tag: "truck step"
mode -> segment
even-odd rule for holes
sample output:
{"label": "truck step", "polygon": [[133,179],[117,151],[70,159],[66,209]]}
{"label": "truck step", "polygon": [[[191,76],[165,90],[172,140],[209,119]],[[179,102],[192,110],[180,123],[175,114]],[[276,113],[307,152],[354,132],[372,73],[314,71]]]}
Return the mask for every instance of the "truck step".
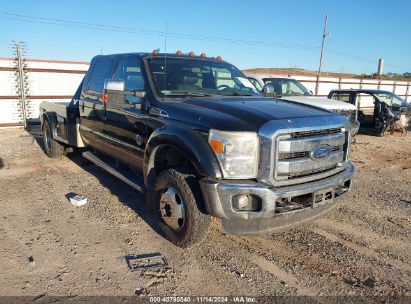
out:
{"label": "truck step", "polygon": [[121,172],[106,162],[101,159],[91,152],[87,151],[82,153],[83,157],[87,159],[99,167],[103,169],[124,182],[136,190],[144,194],[145,190],[144,183],[136,177],[132,178],[131,176],[127,176],[128,174]]}

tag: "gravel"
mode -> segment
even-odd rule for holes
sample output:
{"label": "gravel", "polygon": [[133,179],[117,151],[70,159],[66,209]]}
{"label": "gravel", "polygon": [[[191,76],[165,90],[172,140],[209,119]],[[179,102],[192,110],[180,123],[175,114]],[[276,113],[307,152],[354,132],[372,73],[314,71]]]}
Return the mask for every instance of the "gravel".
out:
{"label": "gravel", "polygon": [[[143,208],[143,197],[129,187],[77,155],[55,159],[47,159],[41,148],[41,136],[18,129],[2,129],[0,133],[0,270],[0,295],[66,295],[118,295],[127,296],[236,295],[259,296],[267,295],[388,296],[411,296],[411,243],[411,133],[405,136],[398,134],[381,137],[358,135],[356,143],[352,145],[351,157],[357,168],[353,189],[330,214],[310,224],[271,236],[251,237],[227,236],[221,232],[218,221],[214,221],[211,230],[204,243],[189,249],[179,249],[161,237],[156,231],[152,215]],[[124,256],[159,252],[167,261],[167,268],[154,271],[132,271],[128,268]],[[71,192],[87,197],[87,204],[80,207],[73,206],[66,197]]]}

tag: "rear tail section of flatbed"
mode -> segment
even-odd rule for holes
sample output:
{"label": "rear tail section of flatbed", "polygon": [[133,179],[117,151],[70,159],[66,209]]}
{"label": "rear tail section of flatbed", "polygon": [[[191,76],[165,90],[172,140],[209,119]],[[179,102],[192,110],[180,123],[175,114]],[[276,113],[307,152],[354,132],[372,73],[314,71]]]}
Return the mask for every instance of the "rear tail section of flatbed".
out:
{"label": "rear tail section of flatbed", "polygon": [[79,147],[83,147],[85,146],[79,132],[80,121],[79,100],[84,79],[80,84],[75,94],[70,102],[59,103],[44,101],[40,104],[40,114],[41,128],[43,129],[45,120],[47,120],[50,125],[51,131],[54,139],[67,146]]}

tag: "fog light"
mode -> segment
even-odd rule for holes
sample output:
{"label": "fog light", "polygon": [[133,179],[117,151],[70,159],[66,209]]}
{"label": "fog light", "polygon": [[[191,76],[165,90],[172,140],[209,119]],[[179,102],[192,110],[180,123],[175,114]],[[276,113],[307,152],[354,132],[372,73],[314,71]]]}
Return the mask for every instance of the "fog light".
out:
{"label": "fog light", "polygon": [[232,206],[235,211],[260,211],[261,209],[261,199],[257,197],[252,195],[243,194],[239,194],[232,197]]}
{"label": "fog light", "polygon": [[237,206],[235,206],[239,209],[247,209],[247,208],[249,204],[249,197],[246,195],[239,195],[236,200]]}

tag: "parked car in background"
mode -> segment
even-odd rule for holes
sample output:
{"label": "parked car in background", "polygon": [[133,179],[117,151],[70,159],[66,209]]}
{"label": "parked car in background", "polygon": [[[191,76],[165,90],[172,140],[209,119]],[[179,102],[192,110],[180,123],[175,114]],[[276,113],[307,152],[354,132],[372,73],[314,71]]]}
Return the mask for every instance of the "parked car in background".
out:
{"label": "parked car in background", "polygon": [[360,124],[357,118],[357,110],[355,106],[339,101],[321,97],[313,96],[313,93],[297,80],[290,77],[279,76],[260,74],[248,74],[247,76],[250,81],[258,90],[262,92],[265,85],[273,85],[275,98],[309,105],[333,111],[345,116],[350,120],[352,127],[352,135],[354,136],[358,131]]}
{"label": "parked car in background", "polygon": [[358,110],[358,119],[362,128],[374,129],[381,137],[394,123],[396,121],[401,121],[408,122],[408,118],[411,114],[411,104],[407,102],[392,92],[382,90],[368,89],[349,89],[347,90],[334,90],[330,91],[328,98],[348,103],[355,106]]}

